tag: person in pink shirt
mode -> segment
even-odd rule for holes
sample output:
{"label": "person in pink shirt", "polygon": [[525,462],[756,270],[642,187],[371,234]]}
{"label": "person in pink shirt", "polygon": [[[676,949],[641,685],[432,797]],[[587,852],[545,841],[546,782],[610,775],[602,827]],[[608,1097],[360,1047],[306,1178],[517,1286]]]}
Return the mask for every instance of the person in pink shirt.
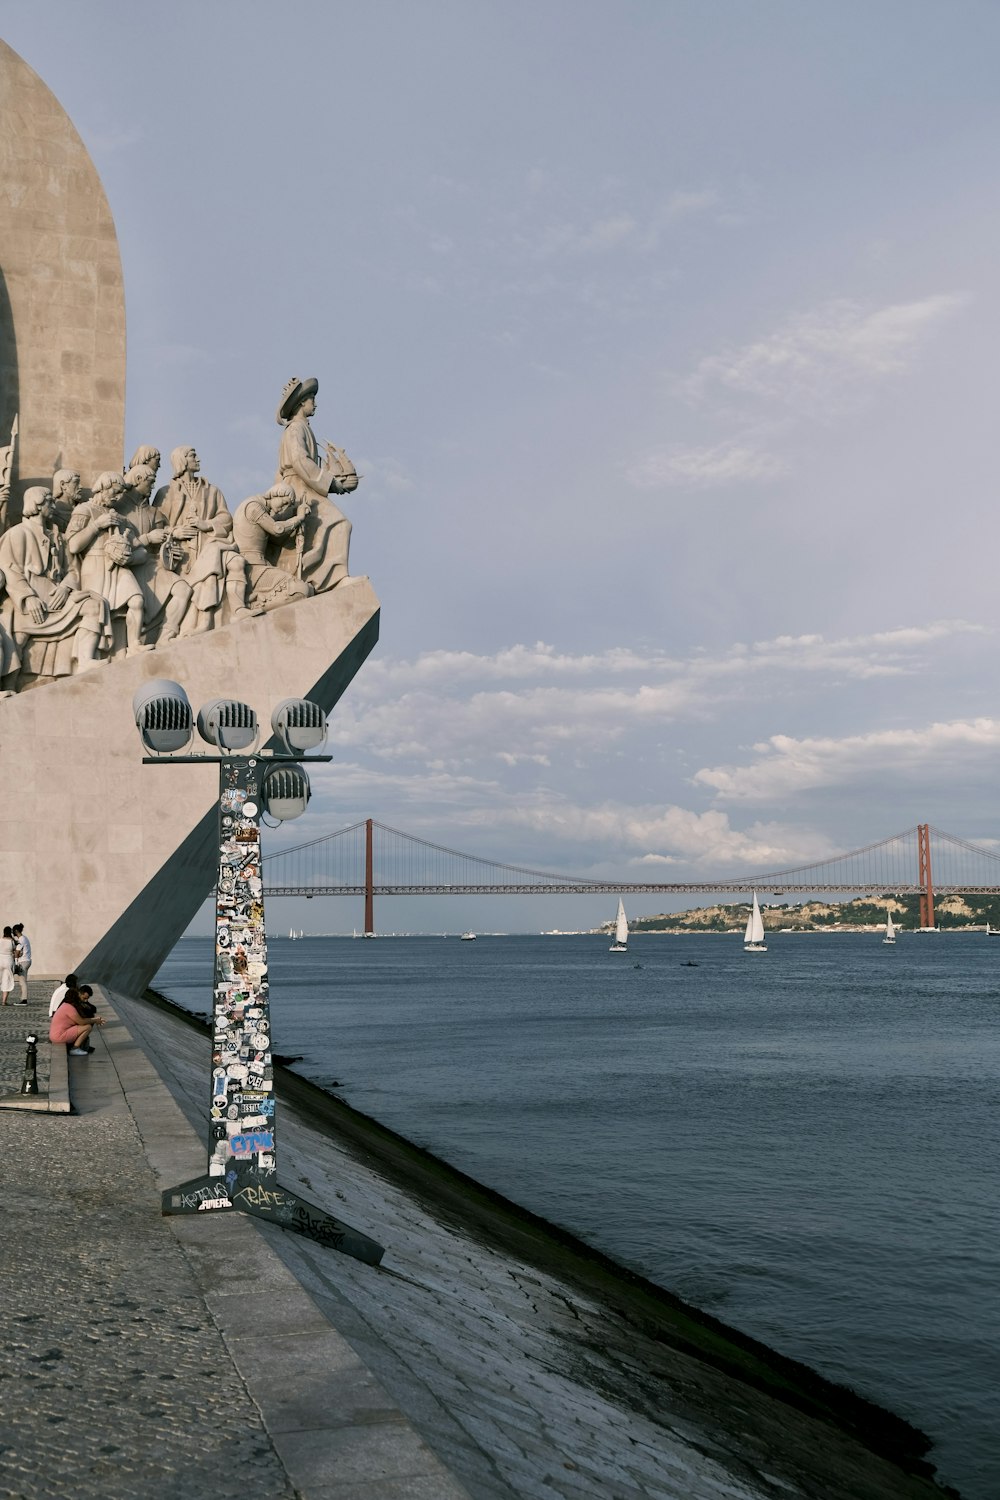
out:
{"label": "person in pink shirt", "polygon": [[80,990],[69,989],[53,1016],[50,1026],[49,1039],[53,1044],[64,1043],[70,1048],[70,1055],[86,1055],[93,1050],[88,1041],[93,1026],[104,1026],[104,1018],[97,1015],[96,1008],[88,998],[92,992],[89,986],[83,986]]}

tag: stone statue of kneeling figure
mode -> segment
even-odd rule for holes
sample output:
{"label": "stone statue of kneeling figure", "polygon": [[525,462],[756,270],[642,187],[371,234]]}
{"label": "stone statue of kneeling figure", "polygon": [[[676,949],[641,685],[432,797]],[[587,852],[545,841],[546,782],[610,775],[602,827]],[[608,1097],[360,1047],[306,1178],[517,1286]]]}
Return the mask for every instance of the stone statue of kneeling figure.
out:
{"label": "stone statue of kneeling figure", "polygon": [[104,597],[82,590],[78,575],[68,567],[63,543],[54,523],[54,500],[50,491],[41,486],[27,489],[23,499],[23,520],[0,537],[0,566],[6,578],[7,600],[3,608],[3,624],[14,642],[19,664],[8,658],[10,670],[4,680],[4,688],[21,686],[20,676],[51,678],[70,675],[93,665],[102,647],[111,647],[110,614]]}
{"label": "stone statue of kneeling figure", "polygon": [[254,609],[270,610],[313,594],[314,588],[298,574],[290,574],[275,565],[283,547],[288,548],[294,536],[294,548],[301,568],[304,523],[310,512],[308,503],[298,501],[290,485],[277,484],[263,494],[248,498],[237,508],[233,520],[233,538],[246,564],[248,587],[247,603]]}

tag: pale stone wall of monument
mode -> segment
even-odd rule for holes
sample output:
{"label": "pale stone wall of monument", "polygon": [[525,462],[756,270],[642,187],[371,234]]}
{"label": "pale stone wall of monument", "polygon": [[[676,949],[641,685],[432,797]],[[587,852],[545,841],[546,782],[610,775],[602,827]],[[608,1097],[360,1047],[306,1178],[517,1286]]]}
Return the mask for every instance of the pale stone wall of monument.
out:
{"label": "pale stone wall of monument", "polygon": [[[0,780],[4,803],[0,823],[0,922],[24,921],[33,943],[34,974],[61,976],[73,970],[133,993],[145,986],[214,886],[217,866],[218,767],[146,766],[130,708],[134,690],[152,677],[174,678],[184,686],[195,710],[214,697],[234,695],[253,705],[269,738],[270,712],[286,696],[307,696],[331,710],[378,638],[379,604],[368,579],[358,578],[323,595],[140,655],[110,662],[0,702]],[[289,827],[289,844],[308,837],[308,815]],[[211,750],[196,736],[191,749]]]}
{"label": "pale stone wall of monument", "polygon": [[50,481],[56,466],[79,470],[85,485],[104,469],[120,469],[123,462],[125,381],[125,305],[120,257],[113,219],[100,179],[74,126],[50,90],[17,54],[0,40],[0,434],[0,446],[8,441],[12,416],[18,411],[20,425],[16,496],[29,484]]}

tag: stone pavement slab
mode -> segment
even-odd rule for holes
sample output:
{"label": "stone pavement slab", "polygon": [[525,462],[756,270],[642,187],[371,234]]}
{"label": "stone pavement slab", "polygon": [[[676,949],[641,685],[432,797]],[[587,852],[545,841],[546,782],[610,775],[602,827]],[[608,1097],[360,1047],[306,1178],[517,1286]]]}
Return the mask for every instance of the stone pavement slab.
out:
{"label": "stone pavement slab", "polygon": [[[48,1005],[56,981],[28,978],[28,1004],[20,1003],[19,988],[15,988],[7,1006],[0,1006],[0,1108],[43,1112],[68,1113],[70,1108],[66,1049],[61,1046],[53,1047],[48,1040]],[[37,1037],[36,1059],[37,1095],[20,1094],[25,1068],[27,1047],[26,1038],[29,1032]]]}
{"label": "stone pavement slab", "polygon": [[95,1036],[94,1054],[69,1060],[73,1115],[12,1113],[0,1123],[5,1297],[0,1307],[0,1497],[9,1500],[61,1500],[65,1497],[174,1500],[254,1495],[264,1500],[321,1500],[332,1482],[345,1500],[378,1494],[462,1500],[466,1495],[246,1218],[233,1214],[224,1223],[160,1216],[160,1189],[204,1169],[205,1151],[125,1027],[115,1018]]}

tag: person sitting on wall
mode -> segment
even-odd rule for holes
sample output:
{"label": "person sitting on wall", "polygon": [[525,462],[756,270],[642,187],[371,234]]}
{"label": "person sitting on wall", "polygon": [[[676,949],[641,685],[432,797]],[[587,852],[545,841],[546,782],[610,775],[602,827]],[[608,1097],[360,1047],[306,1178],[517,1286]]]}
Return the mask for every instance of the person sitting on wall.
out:
{"label": "person sitting on wall", "polygon": [[61,984],[54,990],[49,1003],[49,1020],[52,1018],[65,997],[68,990],[78,988],[79,982],[76,974],[69,974]]}
{"label": "person sitting on wall", "polygon": [[92,1028],[104,1026],[104,1018],[97,1015],[96,1008],[89,998],[93,991],[89,986],[84,985],[79,989],[68,989],[50,1024],[49,1039],[52,1044],[66,1043],[71,1056],[85,1056],[94,1050],[88,1041]]}

